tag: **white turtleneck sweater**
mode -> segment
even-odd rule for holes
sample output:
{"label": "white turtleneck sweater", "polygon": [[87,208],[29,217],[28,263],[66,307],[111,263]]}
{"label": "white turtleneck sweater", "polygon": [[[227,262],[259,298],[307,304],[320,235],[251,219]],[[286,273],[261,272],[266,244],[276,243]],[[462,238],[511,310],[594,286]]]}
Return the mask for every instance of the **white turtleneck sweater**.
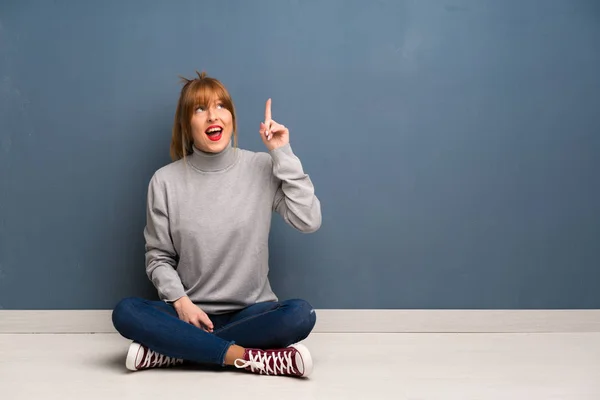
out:
{"label": "white turtleneck sweater", "polygon": [[230,145],[220,153],[206,153],[194,148],[193,154],[159,169],[149,183],[147,210],[147,222],[144,232],[146,243],[146,273],[156,288],[162,300],[172,302],[186,295],[208,314],[218,314],[238,310],[257,302],[278,300],[271,288],[268,277],[269,265],[268,239],[273,211],[279,213],[288,224],[304,233],[315,232],[321,225],[321,208],[312,183],[289,144],[266,153],[256,152],[234,148]]}

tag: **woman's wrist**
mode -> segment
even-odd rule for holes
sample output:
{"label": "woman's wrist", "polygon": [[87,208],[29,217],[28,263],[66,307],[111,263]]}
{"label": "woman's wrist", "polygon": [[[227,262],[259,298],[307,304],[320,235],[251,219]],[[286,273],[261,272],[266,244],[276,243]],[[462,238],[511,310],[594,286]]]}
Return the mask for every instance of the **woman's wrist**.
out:
{"label": "woman's wrist", "polygon": [[176,308],[181,308],[186,302],[191,301],[188,296],[184,296],[178,299],[173,302],[173,306]]}

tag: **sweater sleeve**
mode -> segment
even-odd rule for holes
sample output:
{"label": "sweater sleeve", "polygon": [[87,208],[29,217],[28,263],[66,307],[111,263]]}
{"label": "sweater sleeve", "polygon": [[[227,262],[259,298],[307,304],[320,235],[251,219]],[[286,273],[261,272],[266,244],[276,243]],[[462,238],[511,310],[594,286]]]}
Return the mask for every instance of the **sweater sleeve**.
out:
{"label": "sweater sleeve", "polygon": [[274,197],[273,206],[273,210],[282,216],[286,223],[304,233],[311,233],[316,231],[320,228],[322,219],[320,202],[315,193],[314,187],[309,177],[303,170],[302,164],[299,159],[293,152],[289,143],[281,147],[270,151],[273,162],[273,174],[276,180],[278,186]]}
{"label": "sweater sleeve", "polygon": [[165,185],[159,181],[155,174],[149,185],[147,203],[147,222],[144,230],[145,244],[145,254],[146,274],[157,290],[160,298],[165,301],[174,301],[186,295],[186,293],[176,270],[177,256],[170,234]]}

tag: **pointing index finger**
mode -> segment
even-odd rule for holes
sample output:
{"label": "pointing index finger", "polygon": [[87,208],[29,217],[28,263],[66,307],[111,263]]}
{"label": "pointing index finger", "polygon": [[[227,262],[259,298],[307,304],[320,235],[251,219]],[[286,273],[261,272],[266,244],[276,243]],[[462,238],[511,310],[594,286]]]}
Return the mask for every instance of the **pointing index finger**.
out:
{"label": "pointing index finger", "polygon": [[268,124],[271,120],[271,98],[269,98],[266,103],[265,112],[265,124],[269,125]]}

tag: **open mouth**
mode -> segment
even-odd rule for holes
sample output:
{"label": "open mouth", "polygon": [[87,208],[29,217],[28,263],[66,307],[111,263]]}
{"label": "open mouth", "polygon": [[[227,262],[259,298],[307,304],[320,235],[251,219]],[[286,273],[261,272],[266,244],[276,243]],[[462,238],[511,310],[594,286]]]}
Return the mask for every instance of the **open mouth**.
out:
{"label": "open mouth", "polygon": [[213,125],[208,128],[205,132],[208,137],[211,141],[218,141],[222,138],[223,129],[222,127],[217,125]]}

